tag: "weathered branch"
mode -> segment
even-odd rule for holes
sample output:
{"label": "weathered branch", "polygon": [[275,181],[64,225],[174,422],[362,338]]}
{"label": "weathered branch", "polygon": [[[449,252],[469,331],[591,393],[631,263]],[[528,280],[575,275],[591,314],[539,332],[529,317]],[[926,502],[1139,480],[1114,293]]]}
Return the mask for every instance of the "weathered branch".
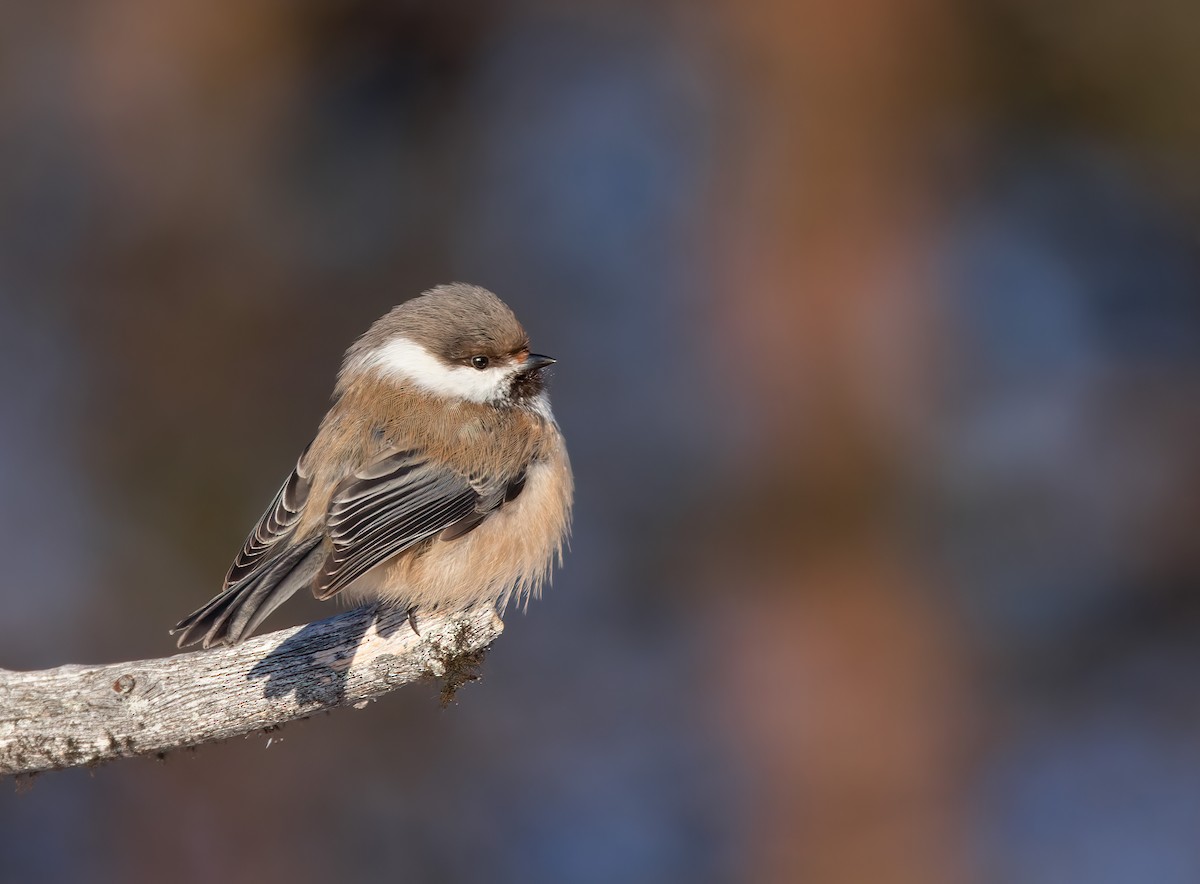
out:
{"label": "weathered branch", "polygon": [[336,706],[361,705],[400,686],[427,676],[446,677],[446,693],[470,678],[486,647],[501,633],[504,624],[489,606],[459,614],[421,617],[419,638],[407,624],[403,612],[366,607],[302,627],[280,630],[233,647],[183,654],[165,658],[101,666],[67,666],[35,672],[0,671],[0,776],[95,764],[122,757],[157,754],[271,728]]}

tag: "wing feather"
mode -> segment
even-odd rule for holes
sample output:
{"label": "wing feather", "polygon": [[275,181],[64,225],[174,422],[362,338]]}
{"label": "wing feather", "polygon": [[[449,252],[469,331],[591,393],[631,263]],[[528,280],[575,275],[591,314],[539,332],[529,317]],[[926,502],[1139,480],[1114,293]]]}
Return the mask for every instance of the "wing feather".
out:
{"label": "wing feather", "polygon": [[226,590],[243,581],[265,565],[281,547],[279,543],[290,535],[306,503],[310,488],[309,476],[304,466],[305,449],[294,469],[252,531],[231,566],[225,578],[224,586]]}
{"label": "wing feather", "polygon": [[327,530],[334,549],[326,560],[317,594],[319,598],[328,598],[377,565],[456,524],[477,514],[479,505],[486,502],[479,489],[464,476],[432,465],[416,451],[405,450],[382,459],[345,480],[335,491],[327,512]]}

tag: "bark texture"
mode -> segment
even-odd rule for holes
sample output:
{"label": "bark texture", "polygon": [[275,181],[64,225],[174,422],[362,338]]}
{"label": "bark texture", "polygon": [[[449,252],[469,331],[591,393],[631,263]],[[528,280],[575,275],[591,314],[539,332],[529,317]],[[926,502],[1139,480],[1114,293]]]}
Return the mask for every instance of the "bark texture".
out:
{"label": "bark texture", "polygon": [[361,706],[399,686],[426,677],[445,677],[444,700],[461,684],[471,679],[488,645],[503,631],[503,623],[490,606],[458,614],[421,617],[419,638],[407,624],[404,612],[365,607],[305,626],[277,631],[232,647],[176,655],[172,657],[99,666],[65,666],[31,673],[0,670],[0,776],[103,763],[116,758],[159,754],[270,728],[340,706]]}

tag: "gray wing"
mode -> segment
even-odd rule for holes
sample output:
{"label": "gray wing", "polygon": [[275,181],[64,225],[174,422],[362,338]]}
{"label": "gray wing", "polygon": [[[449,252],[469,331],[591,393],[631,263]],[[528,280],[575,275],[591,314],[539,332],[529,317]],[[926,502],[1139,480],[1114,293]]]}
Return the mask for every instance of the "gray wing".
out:
{"label": "gray wing", "polygon": [[205,605],[177,624],[170,632],[179,634],[180,648],[201,640],[206,648],[216,644],[236,644],[252,632],[274,609],[314,576],[314,558],[320,535],[303,538],[295,538],[295,528],[309,494],[310,484],[302,455],[297,465],[247,539],[226,575],[222,591]]}
{"label": "gray wing", "polygon": [[506,483],[497,490],[473,482],[467,477],[433,465],[416,450],[405,450],[390,455],[343,481],[335,490],[327,514],[327,530],[334,549],[327,558],[316,594],[318,598],[327,599],[380,563],[448,530],[447,540],[467,532],[504,502]]}
{"label": "gray wing", "polygon": [[298,460],[295,468],[246,540],[226,575],[223,588],[227,590],[263,568],[284,548],[303,509],[310,490],[309,476],[303,464],[307,448]]}

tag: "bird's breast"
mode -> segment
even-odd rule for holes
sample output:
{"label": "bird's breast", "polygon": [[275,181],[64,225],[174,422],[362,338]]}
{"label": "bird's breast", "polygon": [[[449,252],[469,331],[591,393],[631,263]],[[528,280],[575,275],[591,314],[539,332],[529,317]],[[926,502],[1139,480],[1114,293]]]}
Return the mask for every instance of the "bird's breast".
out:
{"label": "bird's breast", "polygon": [[450,540],[437,539],[419,550],[403,553],[371,570],[345,590],[352,598],[381,599],[409,608],[459,610],[490,602],[502,609],[509,600],[538,595],[560,553],[569,531],[573,494],[573,482],[567,453],[557,430],[526,468],[524,484],[519,492],[468,533]]}

